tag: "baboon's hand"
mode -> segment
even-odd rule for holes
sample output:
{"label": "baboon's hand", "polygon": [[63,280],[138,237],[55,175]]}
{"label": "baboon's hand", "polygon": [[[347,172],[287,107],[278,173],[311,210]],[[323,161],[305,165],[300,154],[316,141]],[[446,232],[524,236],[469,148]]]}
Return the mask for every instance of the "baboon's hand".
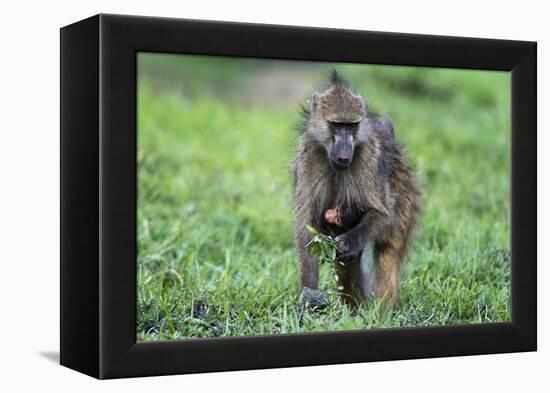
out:
{"label": "baboon's hand", "polygon": [[335,239],[338,252],[338,259],[343,262],[349,261],[353,259],[358,256],[363,246],[360,239],[354,235],[354,232],[350,231],[346,233],[336,237]]}

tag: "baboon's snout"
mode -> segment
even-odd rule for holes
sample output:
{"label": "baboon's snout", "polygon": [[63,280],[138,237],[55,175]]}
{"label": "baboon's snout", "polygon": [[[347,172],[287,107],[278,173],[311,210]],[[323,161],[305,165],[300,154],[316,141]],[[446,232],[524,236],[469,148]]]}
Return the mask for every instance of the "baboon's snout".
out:
{"label": "baboon's snout", "polygon": [[347,168],[351,163],[353,159],[354,150],[354,146],[351,138],[336,138],[336,140],[332,150],[331,159],[332,165],[334,168],[339,170]]}
{"label": "baboon's snout", "polygon": [[351,163],[351,155],[347,151],[345,152],[340,153],[337,158],[337,163],[342,166],[346,167],[347,166]]}

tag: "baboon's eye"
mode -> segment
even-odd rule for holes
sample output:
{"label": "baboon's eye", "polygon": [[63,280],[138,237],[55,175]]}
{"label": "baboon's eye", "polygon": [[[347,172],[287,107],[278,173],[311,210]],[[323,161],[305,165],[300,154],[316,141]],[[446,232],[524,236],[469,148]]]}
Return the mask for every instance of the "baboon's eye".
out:
{"label": "baboon's eye", "polygon": [[359,122],[329,122],[330,129],[334,132],[343,131],[345,130],[354,133],[358,130],[359,124]]}
{"label": "baboon's eye", "polygon": [[349,128],[353,127],[357,127],[359,124],[359,122],[330,122],[328,123],[335,127],[349,127]]}

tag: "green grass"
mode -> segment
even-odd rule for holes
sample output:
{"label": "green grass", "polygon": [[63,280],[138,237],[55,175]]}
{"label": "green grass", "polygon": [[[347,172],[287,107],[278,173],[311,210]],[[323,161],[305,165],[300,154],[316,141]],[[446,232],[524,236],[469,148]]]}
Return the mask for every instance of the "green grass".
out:
{"label": "green grass", "polygon": [[[300,312],[297,306],[297,263],[292,234],[292,177],[289,169],[297,137],[298,105],[307,99],[303,92],[318,84],[331,66],[183,56],[140,55],[138,122],[138,339],[147,340],[344,330],[380,327],[424,326],[510,321],[509,163],[509,77],[506,73],[398,67],[341,65],[336,67],[365,95],[372,109],[391,117],[415,171],[423,194],[419,227],[409,252],[403,275],[400,302],[393,310],[383,310],[374,299],[354,311],[332,297],[329,308],[321,312]],[[332,285],[330,265],[321,267],[321,289],[328,290]],[[291,93],[274,93],[268,87],[256,92],[254,86],[275,86],[292,85]]]}

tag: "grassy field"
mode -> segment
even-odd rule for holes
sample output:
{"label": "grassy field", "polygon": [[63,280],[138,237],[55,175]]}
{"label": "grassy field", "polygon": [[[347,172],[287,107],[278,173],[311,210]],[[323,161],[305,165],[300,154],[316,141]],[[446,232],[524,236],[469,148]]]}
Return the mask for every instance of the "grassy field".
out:
{"label": "grassy field", "polygon": [[[505,73],[399,67],[315,64],[141,54],[139,58],[138,149],[138,340],[147,340],[344,330],[380,327],[423,326],[509,321],[510,255],[509,228],[509,75]],[[374,300],[355,311],[339,303],[335,295],[326,311],[301,313],[297,307],[297,264],[292,232],[292,177],[289,169],[297,136],[298,108],[334,66],[364,95],[372,109],[393,118],[398,136],[416,173],[423,194],[420,224],[406,262],[398,307],[384,311]],[[321,267],[321,289],[331,289],[330,266]]]}

